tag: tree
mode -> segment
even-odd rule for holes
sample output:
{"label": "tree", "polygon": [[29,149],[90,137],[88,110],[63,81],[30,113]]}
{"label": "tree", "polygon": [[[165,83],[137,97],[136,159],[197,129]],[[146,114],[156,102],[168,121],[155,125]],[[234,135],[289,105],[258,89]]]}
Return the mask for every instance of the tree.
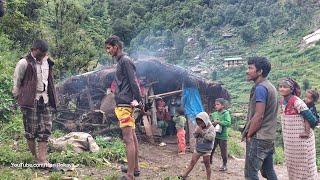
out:
{"label": "tree", "polygon": [[[89,20],[88,15],[84,6],[76,1],[62,0],[54,0],[48,3],[47,9],[44,9],[42,13],[47,15],[42,17],[44,17],[44,21],[49,25],[45,32],[51,32],[45,35],[49,41],[50,47],[50,53],[55,59],[56,66],[56,70],[59,70],[58,78],[63,78],[67,75],[77,74],[81,72],[86,72],[93,69],[87,69],[92,62],[95,61],[97,62],[97,57],[98,53],[94,42],[88,34],[88,32],[81,26],[88,23]],[[103,49],[101,46],[99,49]]]}
{"label": "tree", "polygon": [[234,18],[236,14],[237,10],[236,6],[232,5],[231,5],[227,6],[227,7],[225,11],[225,15],[224,13],[225,20],[227,23],[231,23]]}
{"label": "tree", "polygon": [[180,56],[183,54],[183,50],[185,46],[185,38],[183,34],[181,33],[176,33],[174,36],[174,46],[177,50],[177,55]]}
{"label": "tree", "polygon": [[303,82],[303,90],[306,91],[306,90],[311,88],[310,81],[308,79],[304,79]]}
{"label": "tree", "polygon": [[1,24],[0,29],[8,35],[10,40],[14,41],[17,45],[23,48],[28,48],[34,39],[42,37],[42,31],[43,25],[40,20],[40,17],[38,13],[41,8],[44,7],[44,0],[18,0],[7,3],[7,9],[6,14],[1,20]]}
{"label": "tree", "polygon": [[240,35],[244,42],[249,44],[254,42],[255,40],[255,30],[251,27],[253,26],[246,25],[248,26],[243,27],[240,32]]}
{"label": "tree", "polygon": [[200,37],[202,38],[199,38],[199,43],[201,48],[204,49],[205,49],[206,45],[207,47],[207,42],[205,38],[204,37]]}
{"label": "tree", "polygon": [[246,24],[247,20],[247,19],[244,14],[240,11],[237,11],[234,16],[232,20],[231,24],[237,26],[242,26]]}

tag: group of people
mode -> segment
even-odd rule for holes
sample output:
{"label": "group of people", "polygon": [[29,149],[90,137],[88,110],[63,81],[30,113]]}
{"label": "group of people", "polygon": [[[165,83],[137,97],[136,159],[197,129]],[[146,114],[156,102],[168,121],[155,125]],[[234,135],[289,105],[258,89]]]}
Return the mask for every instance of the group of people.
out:
{"label": "group of people", "polygon": [[[319,117],[315,105],[319,98],[319,93],[315,90],[307,90],[305,96],[305,100],[300,99],[301,91],[300,87],[297,82],[291,78],[287,77],[280,80],[278,87],[279,95],[283,97],[278,101],[277,89],[267,78],[271,68],[270,62],[265,57],[254,57],[249,59],[246,75],[248,81],[253,81],[254,85],[251,90],[248,109],[247,122],[242,134],[243,140],[246,141],[246,153],[244,173],[245,179],[252,180],[259,179],[258,174],[260,170],[262,177],[272,180],[278,179],[273,166],[273,156],[275,149],[275,142],[276,136],[278,108],[280,107],[285,156],[288,175],[289,179],[306,179],[314,180],[318,179],[316,160],[315,139],[314,134],[312,129],[319,123]],[[221,170],[226,170],[226,146],[224,140],[220,139],[223,133],[217,133],[215,139],[213,138],[215,132],[213,127],[217,122],[210,123],[209,117],[204,111],[197,115],[196,121],[198,126],[194,134],[197,139],[197,148],[187,169],[180,177],[184,180],[191,171],[201,155],[203,157],[203,161],[205,165],[207,174],[207,179],[211,179],[210,161],[208,153],[212,150],[211,158],[217,144],[221,145],[220,146],[223,163]],[[217,119],[230,119],[228,118],[221,118],[223,108],[218,108],[224,103],[217,98],[215,107],[219,115]],[[231,124],[229,120],[224,123],[218,123],[226,127]]]}
{"label": "group of people", "polygon": [[[288,170],[289,179],[318,179],[317,173],[315,145],[315,138],[312,130],[317,124],[319,118],[315,106],[320,95],[314,90],[306,90],[305,101],[300,99],[301,91],[299,86],[292,78],[284,78],[279,83],[279,93],[282,97],[279,102],[276,88],[267,78],[271,68],[270,62],[264,57],[249,58],[246,75],[248,81],[253,81],[254,85],[251,90],[249,102],[247,123],[242,133],[243,140],[246,141],[246,153],[244,173],[246,179],[258,179],[258,171],[261,171],[262,176],[268,179],[277,179],[273,164],[277,124],[277,117],[279,105],[281,110],[282,130],[286,163]],[[54,63],[48,56],[48,44],[43,40],[35,40],[27,56],[20,59],[15,69],[13,93],[20,106],[23,114],[23,122],[28,146],[36,161],[50,168],[53,166],[46,159],[48,137],[50,137],[52,125],[51,110],[56,108],[56,98],[52,72]],[[125,173],[121,179],[133,179],[140,174],[138,155],[138,142],[135,130],[135,120],[132,115],[134,108],[143,108],[142,98],[136,76],[136,68],[131,58],[122,51],[124,45],[118,36],[111,36],[105,42],[105,51],[117,60],[115,79],[116,86],[115,93],[115,99],[116,103],[115,114],[119,122],[125,144],[128,163],[127,167],[123,166],[121,170]],[[198,113],[195,120],[197,126],[193,134],[196,139],[196,146],[189,166],[180,177],[185,180],[198,160],[202,156],[206,169],[207,179],[211,179],[211,170],[210,166],[215,149],[219,145],[223,162],[220,168],[221,171],[227,171],[227,164],[228,154],[227,150],[228,128],[231,124],[231,116],[228,110],[228,103],[225,99],[219,98],[215,100],[215,111],[210,116],[205,112]],[[172,120],[177,131],[178,149],[178,154],[185,154],[186,150],[185,133],[185,125],[187,121],[182,108],[177,108]],[[216,128],[220,126],[220,131]],[[38,143],[37,149],[36,139]]]}
{"label": "group of people", "polygon": [[300,100],[301,91],[298,83],[291,78],[287,77],[280,80],[278,84],[278,90],[279,94],[282,98],[278,100],[277,90],[267,78],[271,68],[270,62],[265,57],[256,57],[248,59],[247,80],[255,83],[251,90],[249,103],[247,124],[243,132],[243,139],[246,143],[245,179],[258,179],[258,171],[260,170],[262,176],[268,179],[278,179],[274,170],[273,163],[274,146],[276,135],[278,108],[280,107],[283,140],[286,163],[289,179],[318,179],[316,163],[315,140],[313,132],[310,128],[314,128],[318,122],[315,104],[319,96],[315,90],[308,90],[306,94],[306,101]]}

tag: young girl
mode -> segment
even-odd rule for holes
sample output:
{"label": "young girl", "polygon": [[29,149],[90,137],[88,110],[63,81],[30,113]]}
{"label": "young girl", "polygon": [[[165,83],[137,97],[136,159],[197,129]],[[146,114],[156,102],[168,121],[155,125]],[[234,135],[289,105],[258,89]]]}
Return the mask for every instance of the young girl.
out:
{"label": "young girl", "polygon": [[279,94],[284,98],[280,101],[282,113],[281,119],[282,121],[282,131],[284,144],[284,148],[286,163],[289,179],[318,179],[316,161],[315,138],[312,129],[307,132],[310,126],[313,127],[316,125],[316,119],[308,108],[306,104],[298,97],[301,93],[299,85],[291,78],[284,78],[279,84]]}
{"label": "young girl", "polygon": [[175,122],[175,126],[177,130],[177,134],[178,150],[178,154],[180,155],[185,154],[186,145],[185,140],[185,133],[184,126],[185,128],[186,118],[184,116],[184,111],[182,107],[180,107],[176,109],[177,114],[178,115],[173,117],[173,122]]}
{"label": "young girl", "polygon": [[317,119],[317,120],[319,124],[319,116],[315,105],[319,98],[319,93],[315,90],[308,89],[306,92],[305,98],[305,102],[308,107],[313,114]]}
{"label": "young girl", "polygon": [[220,171],[226,171],[227,169],[227,160],[228,156],[227,149],[227,144],[228,134],[227,130],[228,128],[231,124],[231,117],[229,111],[225,108],[227,108],[227,100],[226,100],[222,98],[219,98],[215,100],[215,108],[216,112],[211,113],[211,120],[213,121],[213,125],[216,126],[218,123],[222,128],[221,132],[217,132],[216,134],[216,138],[215,138],[213,150],[212,150],[210,158],[210,164],[212,164],[212,160],[214,152],[218,144],[221,152],[221,156],[223,160],[223,164],[220,168]]}
{"label": "young girl", "polygon": [[215,137],[215,130],[213,125],[211,124],[209,116],[206,112],[199,112],[201,113],[197,114],[196,119],[197,126],[195,130],[194,135],[196,139],[196,149],[192,156],[192,160],[191,160],[190,164],[184,173],[180,177],[181,179],[185,179],[192,170],[194,166],[202,155],[203,157],[203,161],[205,165],[206,168],[207,180],[211,180],[210,156],[212,150]]}

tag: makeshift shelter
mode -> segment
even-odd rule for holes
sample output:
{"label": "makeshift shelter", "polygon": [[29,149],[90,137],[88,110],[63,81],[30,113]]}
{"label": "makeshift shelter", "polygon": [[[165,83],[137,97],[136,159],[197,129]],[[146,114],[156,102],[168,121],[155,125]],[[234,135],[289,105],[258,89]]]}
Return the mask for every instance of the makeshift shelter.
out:
{"label": "makeshift shelter", "polygon": [[[70,77],[57,86],[58,98],[60,103],[58,115],[56,121],[70,131],[93,131],[98,127],[100,134],[103,130],[113,128],[110,124],[114,121],[114,114],[113,110],[115,105],[113,99],[113,94],[110,93],[115,71],[115,66]],[[223,88],[221,84],[215,84],[192,74],[181,67],[156,60],[144,60],[135,62],[138,77],[144,90],[145,103],[152,106],[147,120],[153,124],[156,120],[155,104],[153,100],[158,97],[169,98],[172,96],[179,96],[184,88],[189,87],[197,87],[200,93],[202,102],[206,111],[210,112],[213,108],[215,99],[221,97],[229,100],[229,93]]]}

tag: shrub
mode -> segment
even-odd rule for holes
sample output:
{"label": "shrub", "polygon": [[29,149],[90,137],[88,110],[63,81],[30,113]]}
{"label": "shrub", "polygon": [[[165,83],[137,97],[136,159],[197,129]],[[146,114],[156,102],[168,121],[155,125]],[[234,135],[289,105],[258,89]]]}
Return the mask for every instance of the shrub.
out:
{"label": "shrub", "polygon": [[230,128],[229,129],[228,133],[229,131],[228,148],[228,154],[232,156],[239,157],[243,157],[244,153],[245,152],[243,147],[241,146],[239,142],[241,138],[241,133],[239,131],[235,131]]}
{"label": "shrub", "polygon": [[32,175],[33,175],[32,169],[28,168],[30,169],[20,169],[17,171],[15,171],[10,168],[11,169],[5,168],[4,169],[0,169],[0,179],[10,180],[23,179],[32,179]]}
{"label": "shrub", "polygon": [[62,173],[60,172],[52,172],[50,175],[49,180],[58,180],[62,179]]}
{"label": "shrub", "polygon": [[96,141],[100,148],[99,152],[94,153],[88,152],[76,153],[71,149],[73,148],[68,146],[66,151],[58,152],[54,152],[49,154],[49,158],[50,162],[54,163],[77,164],[88,166],[102,166],[109,161],[115,162],[123,160],[126,154],[125,149],[123,142],[119,139],[116,139],[110,142],[108,142],[102,139],[102,137],[98,137],[97,136]]}
{"label": "shrub", "polygon": [[3,141],[15,139],[16,140],[21,139],[23,136],[23,126],[22,117],[20,113],[16,113],[16,115],[12,117],[11,121],[10,121],[6,123],[0,124],[0,142]]}
{"label": "shrub", "polygon": [[14,63],[11,61],[6,60],[12,58],[13,57],[6,56],[0,56],[0,72],[1,70],[0,79],[0,121],[2,122],[6,122],[10,120],[12,113],[13,115],[14,100],[12,95],[11,90],[13,86],[13,82],[12,78],[13,78]]}
{"label": "shrub", "polygon": [[33,158],[31,153],[28,151],[27,150],[26,144],[23,144],[21,141],[22,145],[21,146],[15,147],[14,148],[14,143],[11,143],[1,144],[0,153],[0,165],[11,165],[11,163],[17,163],[15,164],[24,163],[31,163],[33,162]]}
{"label": "shrub", "polygon": [[285,159],[284,155],[284,151],[282,147],[276,147],[275,149],[274,160],[275,164],[283,164]]}
{"label": "shrub", "polygon": [[239,145],[239,143],[234,140],[230,138],[228,141],[228,151],[229,155],[237,157],[243,157],[245,150],[244,152],[244,148]]}

